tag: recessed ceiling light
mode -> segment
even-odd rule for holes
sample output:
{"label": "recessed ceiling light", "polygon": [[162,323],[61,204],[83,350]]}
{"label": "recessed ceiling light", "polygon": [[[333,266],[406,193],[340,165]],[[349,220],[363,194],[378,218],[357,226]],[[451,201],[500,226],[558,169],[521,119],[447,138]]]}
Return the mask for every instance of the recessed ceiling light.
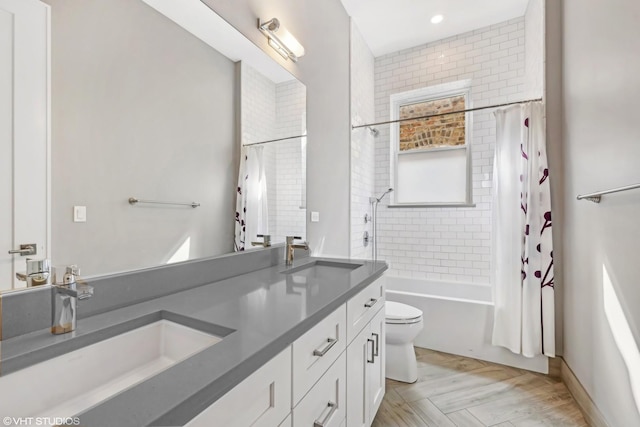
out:
{"label": "recessed ceiling light", "polygon": [[443,21],[444,18],[443,15],[439,14],[435,15],[431,18],[431,23],[436,24],[437,24]]}

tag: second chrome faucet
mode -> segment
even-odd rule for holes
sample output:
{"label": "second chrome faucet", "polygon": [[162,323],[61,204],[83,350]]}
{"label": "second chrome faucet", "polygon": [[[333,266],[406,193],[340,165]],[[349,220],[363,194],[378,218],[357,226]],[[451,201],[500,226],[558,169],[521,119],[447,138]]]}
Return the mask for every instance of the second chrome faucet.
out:
{"label": "second chrome faucet", "polygon": [[294,257],[294,249],[300,249],[309,250],[308,242],[294,243],[294,240],[301,240],[301,237],[293,236],[286,236],[285,262],[285,265],[288,266],[292,265]]}
{"label": "second chrome faucet", "polygon": [[51,333],[56,334],[62,334],[74,331],[76,327],[77,317],[76,309],[77,305],[77,301],[89,298],[93,295],[93,287],[88,285],[76,282],[79,274],[79,268],[75,265],[65,267],[64,272],[58,268],[54,275],[52,290],[52,316]]}

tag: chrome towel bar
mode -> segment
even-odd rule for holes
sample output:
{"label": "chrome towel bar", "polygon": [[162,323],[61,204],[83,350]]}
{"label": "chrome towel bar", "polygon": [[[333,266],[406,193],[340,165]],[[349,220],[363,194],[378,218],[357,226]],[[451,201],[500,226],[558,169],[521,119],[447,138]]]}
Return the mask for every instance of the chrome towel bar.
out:
{"label": "chrome towel bar", "polygon": [[640,183],[634,184],[622,187],[606,190],[596,192],[583,195],[578,195],[577,198],[579,200],[585,199],[595,203],[600,203],[602,194],[603,195],[620,192],[635,189],[640,188]]}
{"label": "chrome towel bar", "polygon": [[186,203],[182,202],[157,201],[153,200],[142,200],[131,196],[128,200],[129,204],[134,205],[139,203],[152,204],[174,205],[177,206],[189,206],[193,208],[196,208],[200,206],[200,203],[194,202],[190,202]]}

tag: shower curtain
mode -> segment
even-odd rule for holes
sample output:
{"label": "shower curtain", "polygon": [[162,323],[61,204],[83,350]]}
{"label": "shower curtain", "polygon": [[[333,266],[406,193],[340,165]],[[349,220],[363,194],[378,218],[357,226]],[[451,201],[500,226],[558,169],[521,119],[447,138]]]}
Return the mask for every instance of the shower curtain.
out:
{"label": "shower curtain", "polygon": [[237,191],[237,197],[235,219],[235,251],[243,251],[250,247],[251,240],[256,238],[258,234],[269,234],[268,223],[267,184],[264,157],[264,147],[242,146]]}
{"label": "shower curtain", "polygon": [[544,108],[542,103],[529,103],[495,111],[497,129],[493,176],[492,250],[494,297],[495,304],[492,343],[528,357],[543,354],[550,357],[555,357],[554,285],[551,206],[544,122]]}

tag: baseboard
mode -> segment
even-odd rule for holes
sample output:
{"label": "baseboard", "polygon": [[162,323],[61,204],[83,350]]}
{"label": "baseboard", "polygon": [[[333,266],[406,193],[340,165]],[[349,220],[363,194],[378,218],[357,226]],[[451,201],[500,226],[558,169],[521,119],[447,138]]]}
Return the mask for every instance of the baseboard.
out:
{"label": "baseboard", "polygon": [[560,371],[560,377],[567,387],[581,410],[585,419],[589,426],[596,427],[609,427],[609,425],[582,385],[566,363],[563,358],[559,357],[550,360],[550,373],[551,377],[551,361],[554,360],[553,365],[559,365]]}

